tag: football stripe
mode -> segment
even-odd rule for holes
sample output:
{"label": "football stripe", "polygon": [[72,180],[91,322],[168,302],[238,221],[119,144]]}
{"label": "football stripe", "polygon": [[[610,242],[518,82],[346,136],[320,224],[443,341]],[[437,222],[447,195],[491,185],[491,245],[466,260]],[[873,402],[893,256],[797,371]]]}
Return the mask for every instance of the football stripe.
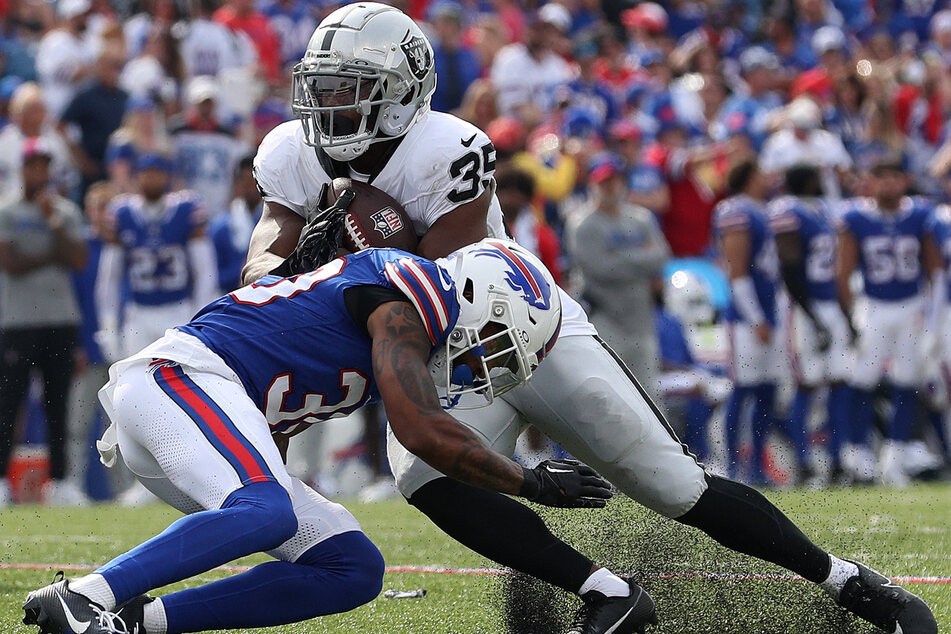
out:
{"label": "football stripe", "polygon": [[438,322],[440,332],[444,331],[448,326],[448,312],[444,300],[429,276],[415,260],[405,258],[399,262],[404,265],[422,286],[434,307]]}
{"label": "football stripe", "polygon": [[409,298],[420,315],[427,330],[429,337],[434,344],[438,341],[430,321],[432,317],[428,316],[424,305],[421,300],[419,295],[410,284],[408,280],[403,277],[393,262],[388,262],[385,266],[385,270],[388,278],[395,286]]}

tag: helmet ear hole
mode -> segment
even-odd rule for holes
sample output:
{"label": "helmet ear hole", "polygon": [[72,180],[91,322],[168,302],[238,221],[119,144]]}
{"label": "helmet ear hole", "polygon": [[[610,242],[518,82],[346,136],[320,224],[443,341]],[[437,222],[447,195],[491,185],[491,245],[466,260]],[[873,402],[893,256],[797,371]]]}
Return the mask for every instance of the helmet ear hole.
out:
{"label": "helmet ear hole", "polygon": [[467,278],[464,287],[462,294],[463,298],[471,304],[474,302],[474,287],[472,278]]}

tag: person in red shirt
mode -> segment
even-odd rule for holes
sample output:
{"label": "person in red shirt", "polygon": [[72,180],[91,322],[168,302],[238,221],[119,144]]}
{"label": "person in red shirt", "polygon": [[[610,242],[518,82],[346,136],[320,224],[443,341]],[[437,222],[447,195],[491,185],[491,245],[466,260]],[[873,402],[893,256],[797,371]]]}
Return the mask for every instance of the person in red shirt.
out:
{"label": "person in red shirt", "polygon": [[512,166],[500,168],[496,173],[496,191],[506,224],[513,238],[521,245],[539,257],[552,274],[556,282],[562,283],[561,243],[559,237],[551,227],[539,219],[532,205],[535,195],[535,183],[531,174]]}
{"label": "person in red shirt", "polygon": [[700,177],[700,167],[718,158],[719,149],[715,146],[704,146],[687,149],[687,135],[683,124],[675,119],[660,122],[656,143],[646,149],[644,160],[661,171],[665,179],[669,204],[660,217],[661,226],[674,257],[694,257],[704,255],[710,244],[712,211],[719,198],[719,194],[706,179]]}
{"label": "person in red shirt", "polygon": [[213,20],[222,24],[234,31],[240,31],[246,33],[255,45],[265,78],[271,85],[278,85],[281,81],[280,43],[266,16],[254,9],[254,0],[229,0],[213,14]]}

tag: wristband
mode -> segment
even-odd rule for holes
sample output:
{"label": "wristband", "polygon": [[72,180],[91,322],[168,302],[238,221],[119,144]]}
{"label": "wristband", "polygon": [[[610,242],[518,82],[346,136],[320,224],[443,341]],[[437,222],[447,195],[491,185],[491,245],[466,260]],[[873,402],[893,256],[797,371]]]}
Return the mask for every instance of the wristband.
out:
{"label": "wristband", "polygon": [[733,279],[730,283],[734,305],[744,320],[754,325],[762,324],[766,322],[766,318],[762,308],[757,298],[752,279],[748,276]]}

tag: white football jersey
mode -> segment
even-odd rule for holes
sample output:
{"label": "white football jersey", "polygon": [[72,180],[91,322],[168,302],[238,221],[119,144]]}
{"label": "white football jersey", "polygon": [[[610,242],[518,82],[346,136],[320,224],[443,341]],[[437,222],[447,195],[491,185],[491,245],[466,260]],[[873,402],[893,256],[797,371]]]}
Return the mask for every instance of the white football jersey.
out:
{"label": "white football jersey", "polygon": [[[371,184],[401,202],[418,235],[423,235],[440,217],[477,198],[488,189],[494,190],[495,149],[485,133],[471,124],[449,114],[430,111],[422,116],[410,130]],[[305,143],[300,120],[280,124],[263,139],[254,161],[254,174],[265,201],[283,205],[306,218],[309,211],[316,209],[322,186],[332,180],[319,161],[316,150]],[[562,291],[563,315],[562,335],[596,333],[588,322],[581,307]],[[490,237],[506,236],[501,208],[494,194],[487,216],[487,232]],[[351,170],[350,178],[366,182],[369,176]]]}

